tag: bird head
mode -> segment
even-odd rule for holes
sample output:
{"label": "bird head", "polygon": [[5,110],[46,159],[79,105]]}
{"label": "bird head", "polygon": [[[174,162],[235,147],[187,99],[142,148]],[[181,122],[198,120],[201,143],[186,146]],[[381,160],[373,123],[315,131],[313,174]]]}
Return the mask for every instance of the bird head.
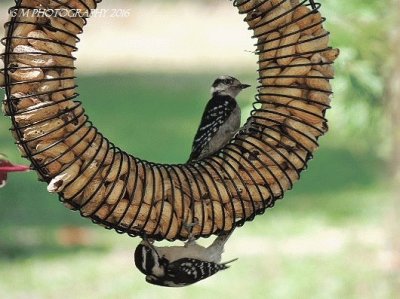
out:
{"label": "bird head", "polygon": [[165,268],[166,266],[164,257],[160,257],[156,249],[148,240],[143,240],[137,247],[135,251],[134,258],[135,264],[139,271],[140,271],[147,276],[156,276],[161,277],[165,275]]}
{"label": "bird head", "polygon": [[232,96],[230,97],[234,98],[244,89],[250,87],[250,85],[246,84],[242,84],[239,80],[233,77],[225,75],[224,75],[217,78],[212,85],[211,90],[212,95],[213,94],[224,95]]}

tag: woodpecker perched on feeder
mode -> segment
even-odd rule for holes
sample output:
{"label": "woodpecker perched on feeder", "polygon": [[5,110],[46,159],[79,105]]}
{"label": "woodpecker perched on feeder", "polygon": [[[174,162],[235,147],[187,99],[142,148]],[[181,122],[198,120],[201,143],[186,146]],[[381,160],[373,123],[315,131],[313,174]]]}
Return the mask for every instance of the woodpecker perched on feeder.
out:
{"label": "woodpecker perched on feeder", "polygon": [[[232,261],[221,263],[221,256],[224,250],[224,246],[232,233],[218,236],[208,248],[198,245],[192,238],[183,246],[157,247],[147,240],[140,243],[135,251],[135,265],[146,277],[146,281],[152,284],[170,287],[178,287],[187,286],[209,277],[222,270],[227,269]],[[227,144],[240,128],[241,112],[235,97],[244,89],[251,86],[247,84],[243,84],[236,78],[229,76],[220,76],[213,83],[211,89],[212,98],[206,105],[199,127],[194,139],[189,162],[199,160],[216,152]]]}
{"label": "woodpecker perched on feeder", "polygon": [[236,260],[236,259],[227,262],[221,263],[221,256],[224,250],[224,245],[229,238],[232,232],[229,234],[218,236],[210,246],[206,247],[197,244],[194,240],[190,240],[183,246],[158,247],[154,245],[148,240],[142,241],[137,247],[135,251],[135,265],[142,273],[146,275],[146,281],[151,284],[168,287],[182,287],[190,285],[209,277],[222,270],[229,268],[228,264]]}
{"label": "woodpecker perched on feeder", "polygon": [[211,90],[212,97],[206,105],[198,130],[193,141],[192,150],[189,160],[189,162],[201,159],[216,152],[227,144],[236,133],[240,126],[241,113],[240,108],[236,101],[236,96],[244,89],[251,86],[247,84],[243,84],[236,78],[229,76],[221,76],[216,79],[212,85]]}

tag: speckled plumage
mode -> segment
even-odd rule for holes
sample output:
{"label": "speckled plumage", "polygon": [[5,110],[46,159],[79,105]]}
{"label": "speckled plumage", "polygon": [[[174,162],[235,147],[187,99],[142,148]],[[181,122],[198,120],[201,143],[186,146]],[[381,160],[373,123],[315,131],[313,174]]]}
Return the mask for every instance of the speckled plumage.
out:
{"label": "speckled plumage", "polygon": [[235,98],[242,89],[249,87],[249,85],[243,84],[238,80],[229,76],[221,76],[214,81],[211,91],[213,96],[208,102],[206,106],[198,129],[193,142],[192,150],[189,161],[199,160],[216,152],[229,143],[240,127],[241,111],[237,103]]}

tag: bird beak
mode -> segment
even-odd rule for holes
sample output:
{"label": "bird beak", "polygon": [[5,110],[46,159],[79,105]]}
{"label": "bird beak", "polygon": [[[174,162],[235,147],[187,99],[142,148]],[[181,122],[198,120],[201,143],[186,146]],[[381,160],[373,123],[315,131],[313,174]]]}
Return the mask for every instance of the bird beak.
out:
{"label": "bird beak", "polygon": [[251,87],[251,85],[245,84],[241,84],[240,87],[241,90]]}

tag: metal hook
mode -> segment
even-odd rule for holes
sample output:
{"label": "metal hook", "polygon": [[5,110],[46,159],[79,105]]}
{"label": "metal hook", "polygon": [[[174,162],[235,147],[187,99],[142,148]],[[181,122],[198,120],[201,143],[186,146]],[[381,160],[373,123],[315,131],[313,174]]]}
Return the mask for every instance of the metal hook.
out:
{"label": "metal hook", "polygon": [[317,9],[317,7],[314,1],[315,0],[309,0],[310,3],[313,10]]}

